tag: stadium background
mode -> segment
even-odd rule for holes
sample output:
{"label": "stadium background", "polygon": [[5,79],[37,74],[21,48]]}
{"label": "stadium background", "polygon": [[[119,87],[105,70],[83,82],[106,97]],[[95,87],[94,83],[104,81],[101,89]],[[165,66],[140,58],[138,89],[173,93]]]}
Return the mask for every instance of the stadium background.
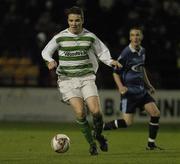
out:
{"label": "stadium background", "polygon": [[[116,59],[120,52],[128,43],[128,29],[133,25],[141,25],[144,30],[144,40],[142,45],[146,47],[147,55],[147,68],[153,83],[156,88],[161,89],[180,89],[180,39],[179,35],[180,23],[180,4],[178,0],[168,1],[170,0],[162,0],[158,1],[152,0],[140,0],[136,1],[130,0],[49,0],[30,0],[26,1],[16,0],[1,0],[0,11],[0,44],[0,86],[7,87],[5,86],[15,87],[19,86],[48,87],[56,87],[56,77],[54,72],[48,72],[48,71],[41,57],[41,50],[51,38],[55,34],[67,27],[66,19],[64,15],[64,10],[73,5],[78,5],[84,8],[85,14],[85,27],[96,34],[109,48],[114,59]],[[106,89],[114,89],[115,87],[111,74],[111,69],[105,66],[101,62],[97,77],[97,84],[99,88]]]}
{"label": "stadium background", "polygon": [[[0,139],[0,164],[64,164],[90,164],[94,163],[99,164],[112,164],[116,163],[129,164],[148,164],[152,163],[157,164],[179,164],[180,142],[180,73],[180,39],[179,35],[180,23],[180,1],[174,0],[98,0],[0,0]],[[121,51],[128,43],[128,31],[130,26],[137,24],[143,26],[144,32],[144,39],[143,44],[147,52],[147,67],[150,79],[157,90],[157,102],[162,114],[160,132],[157,139],[158,145],[166,149],[160,152],[146,152],[145,147],[147,140],[147,131],[148,121],[145,115],[141,113],[137,114],[136,122],[142,121],[143,124],[136,123],[127,130],[123,129],[104,133],[109,142],[109,153],[100,152],[99,156],[94,158],[90,157],[87,151],[88,146],[74,121],[74,116],[68,106],[60,102],[60,96],[57,89],[55,72],[49,72],[44,62],[41,57],[41,51],[54,34],[67,27],[66,20],[64,14],[64,9],[73,5],[78,5],[84,8],[85,14],[85,27],[96,34],[109,48],[113,57],[116,58]],[[97,81],[105,120],[119,117],[119,96],[112,78],[112,70],[100,62],[100,68],[97,75]],[[71,146],[69,151],[62,155],[54,153],[50,147],[50,140],[56,133],[65,133],[71,138]]]}
{"label": "stadium background", "polygon": [[[1,22],[0,31],[0,100],[1,110],[0,120],[27,120],[62,121],[73,120],[73,114],[60,109],[66,109],[70,107],[60,102],[60,95],[57,90],[57,77],[54,71],[48,71],[46,65],[41,56],[41,52],[47,43],[54,35],[67,27],[67,21],[64,12],[65,9],[76,5],[80,6],[84,9],[85,15],[85,22],[84,27],[93,32],[108,46],[114,59],[116,59],[121,51],[129,42],[128,34],[130,26],[137,25],[142,26],[144,33],[144,38],[143,45],[146,49],[147,53],[146,67],[151,81],[157,90],[157,97],[158,105],[165,120],[173,120],[173,122],[180,120],[180,91],[180,40],[179,36],[180,22],[180,3],[176,0],[172,1],[164,0],[160,1],[150,0],[140,0],[136,1],[130,0],[63,0],[30,0],[26,1],[16,0],[1,0],[0,13]],[[96,82],[99,89],[103,112],[108,119],[112,119],[112,116],[116,117],[120,115],[119,108],[119,96],[114,82],[112,76],[112,69],[100,62],[100,67],[97,76]],[[53,56],[57,60],[57,53]]]}

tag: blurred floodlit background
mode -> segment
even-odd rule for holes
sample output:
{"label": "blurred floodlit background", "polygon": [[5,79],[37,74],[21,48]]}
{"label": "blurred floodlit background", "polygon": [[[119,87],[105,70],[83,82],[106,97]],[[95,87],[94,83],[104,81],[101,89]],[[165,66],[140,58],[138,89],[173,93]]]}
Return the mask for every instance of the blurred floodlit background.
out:
{"label": "blurred floodlit background", "polygon": [[[83,7],[85,14],[85,22],[84,27],[96,34],[109,48],[114,59],[116,59],[121,51],[128,43],[128,29],[133,25],[141,25],[144,30],[144,37],[143,46],[146,47],[147,61],[147,68],[150,74],[150,78],[155,87],[159,89],[180,89],[180,36],[179,32],[180,26],[180,2],[176,0],[171,1],[167,0],[160,1],[152,0],[75,0],[28,0],[24,1],[20,0],[0,0],[0,44],[0,86],[5,87],[27,86],[40,87],[56,87],[56,77],[55,72],[50,72],[48,71],[44,62],[41,57],[41,51],[54,34],[59,32],[67,27],[66,19],[64,15],[64,10],[75,5]],[[104,89],[112,89],[116,87],[113,81],[111,69],[101,63],[97,76],[97,83],[99,88]]]}

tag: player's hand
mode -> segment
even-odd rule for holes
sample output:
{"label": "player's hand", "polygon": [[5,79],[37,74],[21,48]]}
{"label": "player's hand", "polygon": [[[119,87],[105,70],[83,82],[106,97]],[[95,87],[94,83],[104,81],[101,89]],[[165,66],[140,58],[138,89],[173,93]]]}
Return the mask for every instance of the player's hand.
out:
{"label": "player's hand", "polygon": [[122,66],[117,60],[113,60],[111,63],[112,66],[116,69],[123,67]]}
{"label": "player's hand", "polygon": [[48,63],[48,69],[51,70],[57,67],[57,62],[56,61],[52,61]]}
{"label": "player's hand", "polygon": [[119,87],[119,91],[121,95],[124,95],[128,90],[128,88],[124,86],[123,85],[120,89]]}

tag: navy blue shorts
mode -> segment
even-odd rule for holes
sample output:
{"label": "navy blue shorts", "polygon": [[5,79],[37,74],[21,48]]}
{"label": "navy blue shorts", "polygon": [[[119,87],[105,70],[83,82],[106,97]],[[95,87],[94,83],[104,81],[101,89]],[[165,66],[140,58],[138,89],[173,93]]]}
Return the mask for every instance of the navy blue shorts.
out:
{"label": "navy blue shorts", "polygon": [[143,108],[145,104],[152,102],[155,102],[154,98],[147,92],[143,95],[141,96],[133,96],[127,95],[127,96],[125,95],[121,97],[120,110],[124,113],[135,113],[137,108],[138,108],[142,111],[145,109]]}

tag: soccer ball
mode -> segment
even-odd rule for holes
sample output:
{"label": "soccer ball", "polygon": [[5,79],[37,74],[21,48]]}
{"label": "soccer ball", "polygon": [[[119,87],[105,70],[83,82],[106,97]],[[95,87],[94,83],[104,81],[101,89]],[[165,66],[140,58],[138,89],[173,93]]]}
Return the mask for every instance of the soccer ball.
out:
{"label": "soccer ball", "polygon": [[63,134],[58,134],[54,136],[51,141],[51,146],[54,151],[58,153],[63,153],[67,152],[70,146],[70,139],[67,135]]}

